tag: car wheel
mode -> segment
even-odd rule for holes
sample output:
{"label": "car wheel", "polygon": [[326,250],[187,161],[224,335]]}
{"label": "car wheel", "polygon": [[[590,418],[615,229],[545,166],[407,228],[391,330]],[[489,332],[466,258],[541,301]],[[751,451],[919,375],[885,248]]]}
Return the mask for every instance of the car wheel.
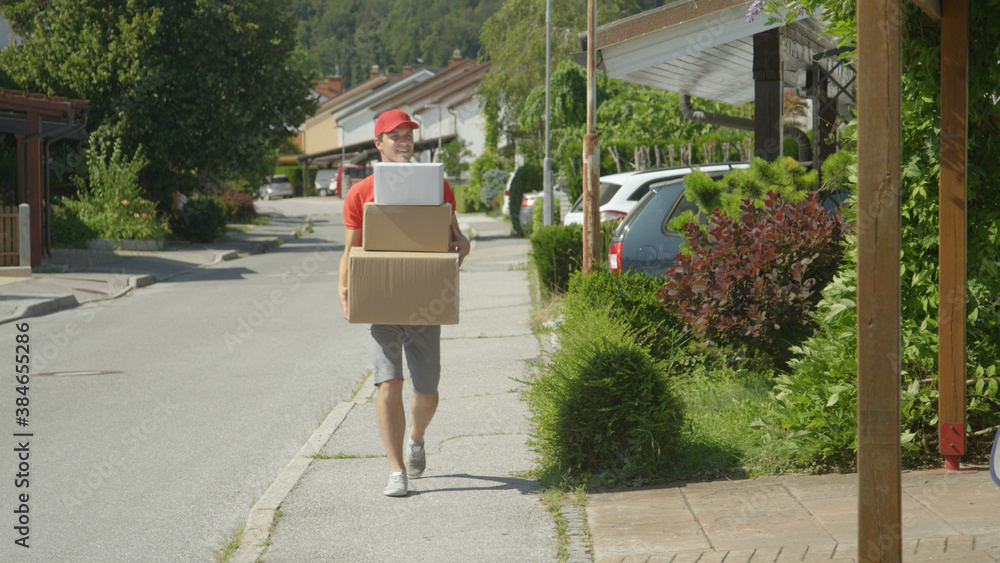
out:
{"label": "car wheel", "polygon": [[323,197],[327,197],[328,195],[328,191],[325,189],[320,189],[317,194],[318,196]]}

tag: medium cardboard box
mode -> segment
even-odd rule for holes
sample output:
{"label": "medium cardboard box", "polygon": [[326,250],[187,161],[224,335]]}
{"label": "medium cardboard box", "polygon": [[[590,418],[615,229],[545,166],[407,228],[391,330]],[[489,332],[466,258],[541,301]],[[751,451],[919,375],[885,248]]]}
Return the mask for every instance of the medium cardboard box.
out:
{"label": "medium cardboard box", "polygon": [[459,309],[458,253],[450,252],[439,253],[417,252],[369,251],[354,246],[349,254],[348,319],[350,323],[420,325],[445,325],[458,323]]}
{"label": "medium cardboard box", "polygon": [[366,250],[429,252],[448,252],[451,236],[451,206],[447,204],[436,206],[380,205],[370,202],[365,204],[363,212],[362,247]]}
{"label": "medium cardboard box", "polygon": [[374,203],[386,205],[441,205],[444,201],[444,175],[442,163],[374,163]]}

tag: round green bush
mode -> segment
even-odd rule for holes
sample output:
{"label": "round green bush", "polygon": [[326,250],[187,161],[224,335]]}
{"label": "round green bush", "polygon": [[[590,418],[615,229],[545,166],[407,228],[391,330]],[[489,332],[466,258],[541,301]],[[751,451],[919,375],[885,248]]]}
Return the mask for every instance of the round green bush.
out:
{"label": "round green bush", "polygon": [[543,481],[570,486],[583,483],[621,484],[654,479],[673,459],[672,449],[682,424],[683,413],[681,401],[669,386],[664,363],[653,358],[624,322],[609,315],[603,307],[573,311],[559,327],[560,348],[551,354],[551,361],[542,367],[526,393],[536,428],[529,442],[538,454]]}
{"label": "round green bush", "polygon": [[547,300],[552,294],[565,293],[571,272],[580,270],[582,266],[582,225],[573,224],[571,225],[560,225],[542,226],[532,232],[531,239],[531,256],[536,268],[541,296]]}
{"label": "round green bush", "polygon": [[181,210],[171,218],[171,230],[178,238],[195,242],[211,242],[223,236],[225,232],[227,210],[225,206],[218,198],[204,195],[198,195],[187,200]]}

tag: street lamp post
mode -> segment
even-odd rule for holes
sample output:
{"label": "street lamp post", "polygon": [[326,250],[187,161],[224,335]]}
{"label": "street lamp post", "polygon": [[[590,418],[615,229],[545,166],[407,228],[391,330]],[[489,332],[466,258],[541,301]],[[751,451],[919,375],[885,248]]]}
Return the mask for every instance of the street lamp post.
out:
{"label": "street lamp post", "polygon": [[546,78],[544,131],[545,139],[545,154],[543,162],[543,188],[544,192],[543,209],[544,225],[552,225],[554,212],[553,191],[553,182],[550,153],[550,88],[551,66],[551,0],[546,0]]}

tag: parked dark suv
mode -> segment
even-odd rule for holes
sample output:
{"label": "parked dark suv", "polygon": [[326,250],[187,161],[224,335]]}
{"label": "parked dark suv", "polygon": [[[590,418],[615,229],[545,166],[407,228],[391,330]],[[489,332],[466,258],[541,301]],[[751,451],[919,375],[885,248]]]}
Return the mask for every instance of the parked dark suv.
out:
{"label": "parked dark suv", "polygon": [[[657,186],[651,189],[622,220],[614,232],[609,250],[609,268],[614,272],[625,270],[640,271],[659,278],[673,266],[684,239],[681,234],[670,229],[669,222],[687,210],[700,213],[695,203],[688,201],[684,194],[683,177],[674,181]],[[826,196],[823,202],[823,207],[832,213],[850,194],[845,190]],[[724,174],[710,174],[713,180],[719,180]]]}

